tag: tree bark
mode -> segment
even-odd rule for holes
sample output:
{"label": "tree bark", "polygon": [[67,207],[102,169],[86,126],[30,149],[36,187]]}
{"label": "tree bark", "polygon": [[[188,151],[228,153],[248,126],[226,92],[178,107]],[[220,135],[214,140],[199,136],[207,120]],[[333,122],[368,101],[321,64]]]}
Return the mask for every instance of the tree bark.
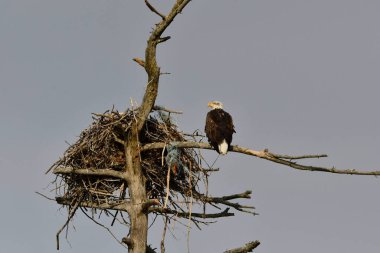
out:
{"label": "tree bark", "polygon": [[146,180],[141,169],[139,145],[137,124],[134,124],[128,134],[125,148],[126,162],[126,174],[129,194],[131,201],[131,207],[129,212],[130,224],[130,228],[128,242],[128,253],[145,253],[147,245],[148,221],[148,214],[143,209],[143,205],[147,199],[146,189],[145,186]]}

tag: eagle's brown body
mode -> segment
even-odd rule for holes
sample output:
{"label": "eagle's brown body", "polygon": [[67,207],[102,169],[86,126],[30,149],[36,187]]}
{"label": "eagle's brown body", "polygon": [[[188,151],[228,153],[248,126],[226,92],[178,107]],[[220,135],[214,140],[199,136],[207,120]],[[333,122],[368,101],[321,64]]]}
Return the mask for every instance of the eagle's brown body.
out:
{"label": "eagle's brown body", "polygon": [[[230,149],[230,145],[232,141],[232,136],[235,132],[232,118],[230,114],[220,108],[215,108],[208,112],[206,118],[205,132],[209,142],[219,154],[226,154],[229,149]],[[210,103],[214,103],[210,101],[209,105],[211,108]]]}

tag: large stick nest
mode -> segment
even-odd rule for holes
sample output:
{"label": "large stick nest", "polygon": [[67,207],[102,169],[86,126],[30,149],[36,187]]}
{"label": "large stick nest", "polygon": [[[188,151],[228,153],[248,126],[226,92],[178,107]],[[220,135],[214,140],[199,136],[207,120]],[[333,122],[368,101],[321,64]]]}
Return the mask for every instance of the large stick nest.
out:
{"label": "large stick nest", "polygon": [[[177,149],[169,144],[178,141],[184,141],[188,138],[176,128],[178,127],[171,121],[170,114],[159,111],[155,111],[150,114],[138,138],[142,146],[147,143],[162,142],[169,143],[164,149],[154,149],[141,152],[141,161],[142,169],[147,180],[146,186],[148,198],[157,199],[163,204],[168,196],[168,206],[174,209],[182,209],[180,202],[188,203],[189,196],[198,195],[198,183],[203,179],[207,179],[205,172],[200,166],[200,160],[196,152],[192,149]],[[79,139],[66,150],[62,158],[53,164],[52,169],[61,167],[77,169],[106,169],[118,171],[125,171],[126,165],[124,144],[127,132],[135,119],[133,109],[122,113],[112,110],[101,114],[94,114],[92,124],[80,134]],[[59,190],[58,195],[76,202],[86,201],[103,203],[109,200],[115,201],[128,199],[128,192],[126,184],[123,180],[104,176],[91,176],[73,173],[69,174],[58,174],[57,186]],[[170,193],[167,197],[167,187],[168,171],[170,175]]]}

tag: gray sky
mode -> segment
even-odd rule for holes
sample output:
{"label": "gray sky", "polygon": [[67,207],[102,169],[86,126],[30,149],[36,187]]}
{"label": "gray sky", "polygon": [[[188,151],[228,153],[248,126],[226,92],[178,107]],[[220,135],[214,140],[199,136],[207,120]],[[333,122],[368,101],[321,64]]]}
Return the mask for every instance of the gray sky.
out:
{"label": "gray sky", "polygon": [[[203,128],[208,101],[216,99],[224,102],[226,110],[233,115],[237,131],[233,143],[259,150],[266,148],[276,153],[293,154],[328,153],[330,158],[308,162],[316,165],[363,169],[380,169],[378,156],[380,120],[378,116],[380,85],[380,2],[368,0],[301,0],[273,1],[212,0],[191,2],[166,33],[173,38],[159,47],[158,60],[162,70],[173,74],[162,76],[157,104],[184,111],[177,121],[181,129],[189,131]],[[34,190],[50,194],[45,188],[54,177],[43,173],[68,148],[64,141],[73,142],[82,130],[91,123],[91,112],[102,112],[114,105],[121,111],[128,106],[130,98],[141,101],[146,81],[144,70],[130,59],[143,56],[147,37],[151,28],[159,19],[147,10],[143,1],[65,0],[0,0],[0,113],[2,120],[0,135],[0,166],[3,172],[0,182],[0,195],[2,200],[0,252],[55,252],[55,234],[66,218],[66,210],[59,210],[59,206],[36,195]],[[238,214],[198,231],[194,229],[190,236],[191,252],[218,252],[241,245],[250,240],[260,240],[263,244],[254,252],[378,252],[380,227],[379,179],[372,177],[348,176],[298,171],[252,157],[231,153],[217,161],[221,171],[211,179],[211,193],[228,194],[253,189],[253,198],[249,203],[255,205],[260,216]],[[70,245],[61,239],[62,252],[126,252],[105,231],[81,215],[77,215],[69,236]],[[186,252],[186,229],[175,223],[176,239],[167,239],[167,252]],[[155,227],[150,231],[149,242],[158,247],[162,229]],[[115,228],[120,237],[126,233],[126,228]],[[217,154],[210,152],[210,158],[214,159]],[[158,9],[167,10],[167,5]]]}

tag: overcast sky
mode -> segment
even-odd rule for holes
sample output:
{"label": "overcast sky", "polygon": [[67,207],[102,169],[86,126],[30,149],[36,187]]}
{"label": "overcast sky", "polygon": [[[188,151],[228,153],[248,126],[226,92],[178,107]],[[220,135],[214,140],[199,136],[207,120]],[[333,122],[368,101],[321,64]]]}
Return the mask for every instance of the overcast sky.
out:
{"label": "overcast sky", "polygon": [[[172,73],[162,77],[157,104],[185,112],[176,118],[180,128],[187,131],[203,129],[208,100],[221,100],[233,117],[236,127],[233,143],[259,150],[266,148],[276,153],[289,154],[327,153],[329,158],[314,160],[306,163],[343,169],[354,168],[360,170],[380,169],[379,159],[380,141],[379,97],[380,91],[380,2],[373,0],[286,0],[205,0],[191,2],[165,34],[173,37],[159,47],[158,61],[163,71]],[[0,195],[2,202],[0,221],[0,252],[32,252],[49,253],[55,251],[55,234],[65,221],[66,211],[54,203],[36,195],[35,190],[54,197],[47,187],[55,176],[43,174],[49,166],[60,157],[68,146],[64,141],[74,142],[81,131],[91,123],[91,113],[104,111],[114,106],[120,110],[127,108],[131,98],[140,103],[147,78],[142,68],[131,60],[135,57],[143,57],[148,35],[159,18],[150,12],[141,0],[0,0],[0,110],[1,120],[0,143]],[[378,252],[380,245],[380,180],[374,177],[335,175],[315,172],[303,172],[256,158],[230,152],[216,162],[221,171],[210,180],[210,193],[221,195],[253,190],[253,199],[247,202],[256,206],[259,217],[237,213],[235,217],[222,219],[200,231],[193,229],[190,236],[191,252],[221,252],[253,240],[263,242],[254,252],[337,253]],[[70,244],[61,237],[61,252],[126,252],[104,229],[78,214],[68,236]],[[167,252],[186,252],[186,228],[174,223],[176,239],[168,235]],[[158,248],[162,229],[156,226],[149,232],[149,243]],[[152,1],[164,13],[172,1]],[[128,230],[120,227],[114,232],[121,238]],[[217,154],[209,150],[209,157],[213,160]]]}

